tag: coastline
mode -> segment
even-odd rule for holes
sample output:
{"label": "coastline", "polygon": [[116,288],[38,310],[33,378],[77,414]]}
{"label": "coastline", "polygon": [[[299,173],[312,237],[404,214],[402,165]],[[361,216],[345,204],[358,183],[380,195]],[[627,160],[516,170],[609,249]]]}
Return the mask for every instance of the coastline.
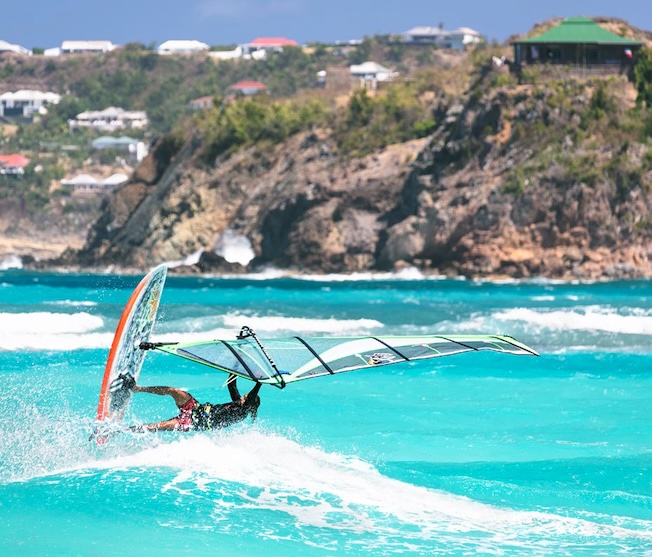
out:
{"label": "coastline", "polygon": [[[443,272],[435,268],[422,268],[401,262],[394,270],[386,271],[376,270],[343,272],[339,273],[307,271],[296,268],[279,268],[263,265],[251,269],[219,258],[223,264],[208,269],[199,262],[185,263],[178,261],[160,262],[169,264],[168,271],[171,276],[180,277],[187,276],[200,278],[257,280],[288,279],[321,282],[368,281],[394,281],[427,280],[434,281],[455,280],[483,282],[498,284],[506,283],[588,284],[606,282],[645,280],[652,280],[652,267],[635,269],[624,267],[614,273],[614,265],[603,265],[603,272],[597,276],[575,276],[570,273],[519,277],[495,273],[465,275],[452,272]],[[0,271],[19,269],[32,272],[71,273],[104,275],[113,274],[128,276],[142,276],[157,264],[139,266],[101,265],[84,266],[74,264],[61,265],[60,258],[67,252],[81,249],[86,239],[80,234],[74,235],[68,234],[54,239],[50,237],[18,235],[0,237]]]}
{"label": "coastline", "polygon": [[[426,281],[434,283],[448,281],[499,285],[585,285],[624,282],[644,282],[652,280],[652,276],[628,277],[605,276],[596,278],[556,277],[539,276],[535,277],[517,278],[501,275],[491,275],[472,277],[425,272],[415,267],[408,268],[392,272],[379,271],[375,272],[331,273],[317,274],[313,272],[305,273],[293,270],[266,268],[253,272],[236,273],[186,272],[177,272],[173,266],[169,271],[169,276],[176,278],[190,278],[210,280],[274,281],[279,280],[288,280],[319,283],[372,282],[411,282]],[[18,257],[13,256],[0,261],[0,272],[13,271],[40,274],[77,274],[103,276],[113,275],[141,277],[153,268],[142,268],[107,266],[99,267],[23,265]]]}

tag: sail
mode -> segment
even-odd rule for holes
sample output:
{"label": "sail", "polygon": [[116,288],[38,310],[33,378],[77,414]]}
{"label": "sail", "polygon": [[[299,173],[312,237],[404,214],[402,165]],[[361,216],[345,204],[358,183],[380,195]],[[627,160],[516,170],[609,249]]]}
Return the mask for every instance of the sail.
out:
{"label": "sail", "polygon": [[310,378],[379,366],[427,359],[474,351],[487,350],[518,355],[538,355],[534,350],[508,336],[495,335],[403,336],[315,337],[297,337],[260,340],[252,332],[237,340],[216,340],[177,344],[159,343],[150,347],[171,354],[258,382],[272,384],[282,387],[288,383]]}

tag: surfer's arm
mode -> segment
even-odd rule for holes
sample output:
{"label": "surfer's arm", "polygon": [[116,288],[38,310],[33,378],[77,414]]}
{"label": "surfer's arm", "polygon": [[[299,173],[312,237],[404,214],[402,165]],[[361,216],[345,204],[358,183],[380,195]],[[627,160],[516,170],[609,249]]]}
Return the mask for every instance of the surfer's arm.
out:
{"label": "surfer's arm", "polygon": [[256,383],[254,387],[251,390],[246,396],[249,398],[250,397],[255,397],[258,393],[262,385],[262,383]]}
{"label": "surfer's arm", "polygon": [[237,377],[231,373],[227,382],[229,393],[233,402],[237,402],[241,400],[241,396],[236,385]]}

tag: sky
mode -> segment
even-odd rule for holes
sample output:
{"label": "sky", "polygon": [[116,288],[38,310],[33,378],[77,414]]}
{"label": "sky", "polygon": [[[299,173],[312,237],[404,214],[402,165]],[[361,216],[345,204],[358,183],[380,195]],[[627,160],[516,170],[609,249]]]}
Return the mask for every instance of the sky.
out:
{"label": "sky", "polygon": [[510,35],[528,32],[534,24],[552,17],[566,17],[578,15],[619,17],[642,29],[652,30],[652,8],[649,0],[547,0],[543,2],[516,0],[231,0],[28,0],[23,2],[4,0],[1,8],[0,39],[29,48],[48,48],[59,46],[63,40],[109,40],[118,45],[128,42],[154,43],[158,45],[167,39],[195,39],[211,45],[242,44],[260,36],[285,37],[299,42],[349,40],[377,34],[400,33],[417,26],[442,24],[448,30],[463,26],[475,29],[490,40],[505,41]]}

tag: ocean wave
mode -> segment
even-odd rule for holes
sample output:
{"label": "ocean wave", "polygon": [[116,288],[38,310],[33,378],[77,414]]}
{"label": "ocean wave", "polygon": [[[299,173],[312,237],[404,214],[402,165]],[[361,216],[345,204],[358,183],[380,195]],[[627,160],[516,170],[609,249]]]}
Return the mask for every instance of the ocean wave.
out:
{"label": "ocean wave", "polygon": [[319,274],[307,274],[297,275],[293,277],[299,280],[322,282],[349,282],[372,281],[413,281],[436,280],[444,280],[448,277],[441,275],[429,275],[425,274],[420,270],[414,267],[408,267],[395,272],[357,272],[345,274],[334,273],[321,275]]}
{"label": "ocean wave", "polygon": [[85,300],[60,300],[56,301],[49,302],[47,303],[57,306],[61,306],[82,307],[94,307],[99,306],[97,302]]}
{"label": "ocean wave", "polygon": [[[234,339],[245,324],[263,335],[279,337],[288,334],[341,335],[367,334],[384,326],[381,322],[371,319],[304,318],[287,316],[244,315],[236,312],[223,315],[171,321],[158,324],[152,334],[152,340],[160,342],[192,342],[210,339]],[[68,314],[64,313],[35,312],[31,313],[0,313],[0,334],[2,338],[0,349],[11,350],[27,349],[34,350],[62,351],[80,349],[109,349],[113,338],[113,331],[101,330],[105,325],[103,318],[84,312]],[[77,305],[75,301],[62,301],[61,305]]]}
{"label": "ocean wave", "polygon": [[48,350],[69,350],[83,348],[93,348],[109,346],[113,335],[109,333],[96,332],[104,326],[104,320],[100,317],[84,312],[70,314],[64,313],[40,312],[31,313],[0,313],[0,349],[5,350],[35,349]]}
{"label": "ocean wave", "polygon": [[0,261],[0,271],[3,271],[11,269],[23,269],[23,264],[22,259],[18,256],[14,255],[6,258]]}
{"label": "ocean wave", "polygon": [[58,334],[77,333],[83,333],[100,329],[104,324],[103,318],[85,312],[75,313],[27,312],[25,313],[0,313],[0,334],[4,335],[27,334],[43,334],[54,333]]}
{"label": "ocean wave", "polygon": [[[159,470],[163,467],[173,470],[173,476],[162,488],[164,492],[177,491],[180,497],[191,497],[211,491],[218,497],[221,489],[233,490],[227,486],[248,486],[239,502],[228,496],[233,505],[265,510],[290,518],[299,530],[303,527],[315,526],[321,528],[373,534],[388,541],[411,539],[415,543],[458,543],[476,539],[478,535],[491,546],[502,547],[516,543],[534,550],[541,540],[548,544],[552,539],[570,545],[632,539],[636,545],[652,539],[649,520],[630,520],[626,525],[601,523],[601,517],[572,518],[541,511],[516,510],[475,501],[469,498],[412,484],[383,475],[375,466],[358,457],[329,452],[256,427],[245,431],[239,429],[207,435],[192,435],[147,447],[139,452],[86,463],[78,468],[85,475],[90,467],[108,470]],[[155,434],[141,441],[150,443],[163,437]]]}
{"label": "ocean wave", "polygon": [[188,266],[196,264],[199,262],[200,258],[204,251],[203,249],[199,249],[185,258],[180,260],[168,261],[164,263],[168,268],[175,268],[181,266]]}
{"label": "ocean wave", "polygon": [[294,333],[363,334],[372,329],[383,327],[382,323],[373,319],[342,319],[330,318],[326,319],[273,316],[247,316],[235,313],[224,315],[224,325],[228,327],[240,327],[244,325],[249,326],[257,332],[276,332],[289,331]]}
{"label": "ocean wave", "polygon": [[652,316],[644,310],[636,309],[630,309],[628,314],[618,313],[611,309],[597,306],[578,310],[564,310],[542,311],[525,308],[516,308],[496,313],[493,317],[499,321],[522,322],[554,330],[570,330],[599,331],[625,334],[652,335]]}
{"label": "ocean wave", "polygon": [[[425,274],[414,266],[394,272],[362,272],[321,274],[301,273],[269,266],[254,273],[209,275],[216,280],[224,279],[228,280],[235,279],[258,281],[281,279],[290,279],[309,282],[331,282],[335,283],[344,282],[405,281],[438,281],[449,280],[448,276]],[[454,280],[467,280],[462,275]]]}

